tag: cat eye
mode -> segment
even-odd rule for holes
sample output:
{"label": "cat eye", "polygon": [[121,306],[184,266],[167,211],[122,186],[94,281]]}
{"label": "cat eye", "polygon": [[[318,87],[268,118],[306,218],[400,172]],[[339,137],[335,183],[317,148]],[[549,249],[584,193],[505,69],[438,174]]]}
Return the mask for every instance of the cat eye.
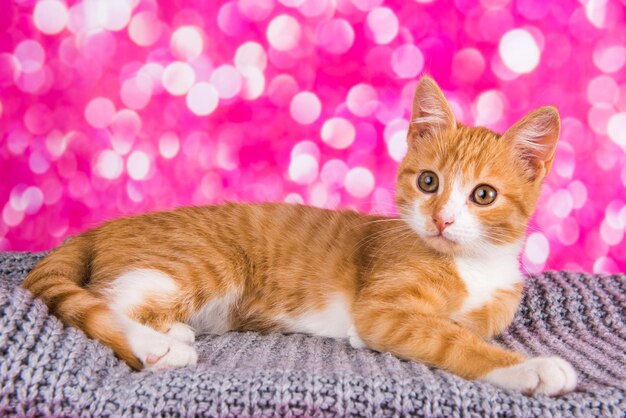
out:
{"label": "cat eye", "polygon": [[497,196],[497,193],[495,189],[488,185],[484,184],[476,187],[471,195],[471,200],[477,204],[485,206],[490,204],[494,202]]}
{"label": "cat eye", "polygon": [[417,184],[419,189],[426,193],[435,193],[438,189],[439,183],[438,178],[436,174],[430,171],[425,171],[418,176]]}

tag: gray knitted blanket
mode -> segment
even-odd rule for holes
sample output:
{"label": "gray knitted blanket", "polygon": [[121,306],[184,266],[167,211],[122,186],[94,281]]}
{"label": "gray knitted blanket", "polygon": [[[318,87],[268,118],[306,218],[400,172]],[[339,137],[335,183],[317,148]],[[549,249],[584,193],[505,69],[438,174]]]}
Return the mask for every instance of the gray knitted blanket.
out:
{"label": "gray knitted blanket", "polygon": [[498,341],[503,345],[532,354],[556,354],[570,361],[579,373],[580,385],[576,392],[557,398],[541,396],[529,397],[476,382],[469,382],[445,372],[364,349],[353,349],[344,341],[301,335],[261,335],[254,333],[230,333],[220,336],[207,335],[198,337],[199,363],[196,367],[158,373],[133,372],[104,346],[87,338],[77,329],[65,328],[55,317],[48,315],[46,307],[17,286],[41,255],[22,253],[0,253],[0,415],[129,416],[195,415],[218,416],[589,416],[626,416],[626,275],[605,276],[551,272],[527,278],[525,296],[514,324]]}

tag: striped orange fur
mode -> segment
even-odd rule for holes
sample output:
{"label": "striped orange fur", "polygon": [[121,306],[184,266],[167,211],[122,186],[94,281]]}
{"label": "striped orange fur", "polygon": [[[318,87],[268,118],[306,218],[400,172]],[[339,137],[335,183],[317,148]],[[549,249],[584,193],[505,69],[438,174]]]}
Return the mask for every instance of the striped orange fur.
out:
{"label": "striped orange fur", "polygon": [[[549,171],[559,130],[559,118],[554,108],[544,107],[530,114],[503,135],[457,123],[439,87],[427,76],[418,84],[408,138],[410,148],[398,171],[397,202],[401,217],[391,218],[287,204],[231,204],[188,208],[117,219],[69,240],[41,261],[25,280],[24,287],[43,300],[65,324],[83,329],[87,335],[109,346],[134,369],[191,365],[196,361],[185,323],[201,331],[251,330],[265,332],[307,332],[335,337],[349,337],[351,342],[445,369],[469,379],[481,378],[504,387],[514,387],[492,372],[526,363],[526,356],[490,344],[487,338],[499,333],[511,323],[521,297],[522,285],[516,259],[543,180]],[[466,191],[483,182],[494,187],[498,194],[494,203],[480,207]],[[426,171],[437,173],[441,189],[428,194],[418,188],[418,177]],[[134,340],[138,334],[164,344],[163,350],[146,348]],[[490,275],[495,271],[512,276],[504,280]],[[571,390],[564,382],[557,391]],[[503,247],[507,258],[499,261]],[[436,233],[443,224],[452,226]],[[538,382],[534,391],[543,391]]]}

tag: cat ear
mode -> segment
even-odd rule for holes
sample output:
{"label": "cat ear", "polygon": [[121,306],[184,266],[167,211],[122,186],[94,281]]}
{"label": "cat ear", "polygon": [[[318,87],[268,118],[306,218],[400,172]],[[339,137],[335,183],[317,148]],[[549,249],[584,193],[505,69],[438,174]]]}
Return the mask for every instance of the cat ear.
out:
{"label": "cat ear", "polygon": [[560,129],[560,118],[557,109],[551,106],[544,106],[531,112],[509,129],[503,136],[507,140],[512,141],[514,147],[519,157],[526,163],[532,177],[534,178],[538,175],[542,177],[546,176],[550,170],[553,161]]}
{"label": "cat ear", "polygon": [[412,109],[411,125],[411,129],[417,132],[420,137],[424,137],[431,136],[437,132],[456,126],[456,121],[453,113],[443,93],[435,81],[430,76],[423,76],[419,82],[415,92]]}

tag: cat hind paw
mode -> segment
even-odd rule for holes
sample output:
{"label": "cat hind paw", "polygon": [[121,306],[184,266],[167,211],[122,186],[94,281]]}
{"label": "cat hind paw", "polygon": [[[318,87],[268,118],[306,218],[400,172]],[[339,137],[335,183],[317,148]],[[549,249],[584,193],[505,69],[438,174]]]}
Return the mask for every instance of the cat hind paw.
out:
{"label": "cat hind paw", "polygon": [[347,333],[349,342],[352,347],[355,348],[363,348],[367,347],[366,343],[360,338],[356,330],[356,326],[351,326]]}

